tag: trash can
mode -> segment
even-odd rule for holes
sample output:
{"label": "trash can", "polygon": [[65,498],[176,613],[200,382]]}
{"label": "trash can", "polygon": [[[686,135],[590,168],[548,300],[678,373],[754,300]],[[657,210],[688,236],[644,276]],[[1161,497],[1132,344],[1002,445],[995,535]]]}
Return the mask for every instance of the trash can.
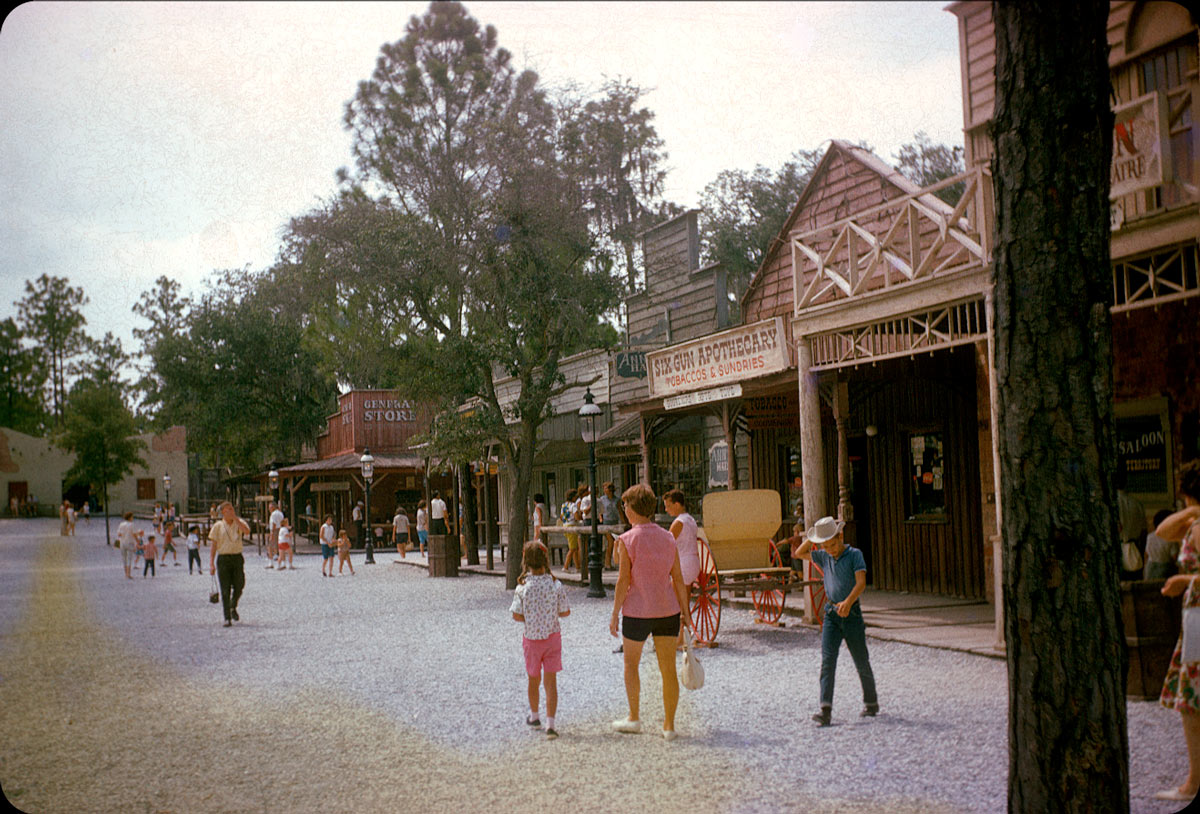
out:
{"label": "trash can", "polygon": [[428,577],[458,577],[459,555],[457,541],[455,535],[439,535],[429,534],[428,539]]}
{"label": "trash can", "polygon": [[1182,599],[1164,597],[1161,592],[1165,579],[1121,582],[1121,610],[1128,651],[1127,697],[1151,700],[1158,698],[1181,630]]}

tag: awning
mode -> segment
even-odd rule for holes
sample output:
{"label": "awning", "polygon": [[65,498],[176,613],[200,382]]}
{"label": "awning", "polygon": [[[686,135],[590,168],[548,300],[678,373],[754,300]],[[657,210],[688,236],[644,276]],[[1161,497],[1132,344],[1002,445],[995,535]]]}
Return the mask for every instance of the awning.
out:
{"label": "awning", "polygon": [[[360,453],[350,452],[324,459],[304,463],[278,469],[280,475],[299,474],[309,474],[318,472],[345,471],[359,472],[361,470]],[[424,459],[411,456],[390,456],[373,454],[375,471],[403,469],[422,469],[424,464]]]}
{"label": "awning", "polygon": [[640,421],[641,415],[637,414],[619,421],[599,436],[596,443],[617,446],[633,442],[640,443],[641,435]]}

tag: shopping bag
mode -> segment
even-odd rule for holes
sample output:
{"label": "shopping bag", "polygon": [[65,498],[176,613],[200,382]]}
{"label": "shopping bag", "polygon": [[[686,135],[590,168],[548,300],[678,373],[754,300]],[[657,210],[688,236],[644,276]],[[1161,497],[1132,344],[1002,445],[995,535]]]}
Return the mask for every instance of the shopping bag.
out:
{"label": "shopping bag", "polygon": [[1200,606],[1184,608],[1183,613],[1181,663],[1186,664],[1200,661]]}
{"label": "shopping bag", "polygon": [[703,686],[705,678],[704,670],[694,650],[692,636],[690,630],[684,627],[684,642],[685,650],[682,668],[680,672],[680,679],[683,686],[689,690],[698,690]]}
{"label": "shopping bag", "polygon": [[1122,562],[1124,570],[1130,572],[1142,570],[1144,564],[1142,555],[1137,543],[1130,541],[1126,541],[1122,546]]}
{"label": "shopping bag", "polygon": [[215,574],[212,577],[212,590],[209,595],[209,602],[215,604],[220,602],[220,595]]}

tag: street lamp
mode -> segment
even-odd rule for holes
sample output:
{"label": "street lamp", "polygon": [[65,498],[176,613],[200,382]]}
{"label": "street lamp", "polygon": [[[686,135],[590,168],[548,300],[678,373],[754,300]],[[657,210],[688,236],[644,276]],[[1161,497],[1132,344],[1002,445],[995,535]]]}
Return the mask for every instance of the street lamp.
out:
{"label": "street lamp", "polygon": [[598,528],[598,507],[596,493],[596,462],[595,447],[597,439],[596,418],[602,414],[601,408],[594,404],[594,398],[589,386],[584,396],[585,402],[578,411],[581,422],[581,432],[584,442],[589,445],[589,486],[591,498],[591,530],[589,544],[589,567],[590,585],[587,596],[595,598],[604,598],[606,594],[602,582],[602,551]]}
{"label": "street lamp", "polygon": [[361,472],[365,485],[365,528],[366,534],[365,549],[366,555],[365,564],[374,564],[372,534],[370,515],[370,488],[373,477],[373,471],[374,459],[368,448],[364,448],[364,453],[360,458]]}
{"label": "street lamp", "polygon": [[163,476],[163,481],[166,499],[166,509],[165,516],[169,516],[171,507],[170,495],[171,477],[169,473],[165,473]]}
{"label": "street lamp", "polygon": [[272,498],[278,503],[280,502],[276,497],[276,493],[279,483],[279,473],[276,469],[271,469],[268,474],[271,493]]}

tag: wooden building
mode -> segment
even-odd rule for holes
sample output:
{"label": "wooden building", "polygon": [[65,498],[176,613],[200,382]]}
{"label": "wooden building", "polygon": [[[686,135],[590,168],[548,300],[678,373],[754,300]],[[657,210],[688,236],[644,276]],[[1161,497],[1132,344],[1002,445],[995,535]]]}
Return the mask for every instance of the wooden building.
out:
{"label": "wooden building", "polygon": [[644,289],[626,299],[626,344],[614,355],[610,400],[619,413],[615,425],[601,440],[599,456],[620,472],[615,481],[623,486],[646,481],[659,493],[678,487],[693,501],[693,514],[700,515],[699,498],[711,489],[722,489],[746,480],[748,463],[745,449],[736,445],[737,415],[725,404],[717,402],[674,403],[664,408],[664,399],[710,388],[713,382],[667,382],[667,376],[656,374],[654,362],[707,345],[723,331],[734,330],[733,307],[726,271],[718,264],[700,265],[698,210],[691,210],[645,231],[641,236],[645,276]]}
{"label": "wooden building", "polygon": [[295,526],[311,502],[316,519],[332,515],[336,526],[351,530],[351,514],[354,504],[365,497],[365,484],[362,480],[360,458],[368,448],[374,460],[369,518],[375,523],[390,523],[396,506],[403,506],[415,524],[417,502],[433,490],[440,490],[449,506],[454,487],[453,479],[431,467],[431,461],[412,448],[412,438],[428,431],[432,415],[429,409],[390,390],[353,390],[338,396],[338,410],[327,417],[327,428],[317,439],[317,460],[280,468],[280,491],[293,526],[304,532],[312,531],[311,522]]}

